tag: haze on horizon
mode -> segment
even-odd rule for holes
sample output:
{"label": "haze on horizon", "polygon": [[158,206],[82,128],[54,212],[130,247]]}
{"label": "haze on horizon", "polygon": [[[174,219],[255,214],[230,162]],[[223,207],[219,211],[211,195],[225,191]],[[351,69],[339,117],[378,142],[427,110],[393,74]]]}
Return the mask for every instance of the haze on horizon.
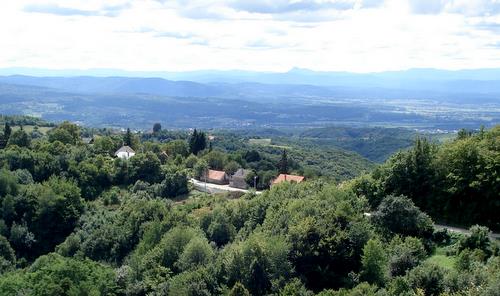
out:
{"label": "haze on horizon", "polygon": [[494,0],[297,0],[217,0],[137,1],[117,0],[107,1],[89,0],[45,1],[20,0],[2,2],[0,12],[1,25],[0,30],[0,68],[19,67],[57,69],[80,69],[107,68],[134,71],[188,71],[204,69],[228,70],[233,69],[282,72],[296,67],[322,71],[372,72],[416,68],[461,69],[500,68],[500,0]]}

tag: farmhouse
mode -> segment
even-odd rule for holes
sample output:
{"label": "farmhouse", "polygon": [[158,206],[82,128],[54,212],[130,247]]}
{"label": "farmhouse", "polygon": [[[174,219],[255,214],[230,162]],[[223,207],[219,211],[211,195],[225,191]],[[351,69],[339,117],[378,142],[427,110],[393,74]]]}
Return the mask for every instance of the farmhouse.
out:
{"label": "farmhouse", "polygon": [[128,159],[136,154],[134,150],[131,147],[127,146],[123,146],[115,152],[115,156],[124,159]]}
{"label": "farmhouse", "polygon": [[82,137],[81,139],[84,144],[92,145],[94,142],[94,137]]}
{"label": "farmhouse", "polygon": [[278,184],[282,182],[288,181],[289,182],[294,182],[298,183],[302,182],[305,178],[304,176],[293,175],[287,174],[280,174],[277,178],[273,180],[271,186]]}
{"label": "farmhouse", "polygon": [[205,176],[205,181],[211,183],[222,185],[226,185],[229,184],[229,176],[223,171],[212,170],[208,170],[208,171]]}
{"label": "farmhouse", "polygon": [[231,187],[243,189],[247,189],[248,187],[247,183],[246,182],[246,178],[250,171],[249,170],[245,170],[241,168],[240,168],[232,175],[230,180],[229,185]]}

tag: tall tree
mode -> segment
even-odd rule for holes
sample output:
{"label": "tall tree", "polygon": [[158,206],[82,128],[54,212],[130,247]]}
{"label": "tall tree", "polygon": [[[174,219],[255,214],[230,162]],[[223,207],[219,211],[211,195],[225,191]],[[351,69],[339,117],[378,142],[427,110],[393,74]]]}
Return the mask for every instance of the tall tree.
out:
{"label": "tall tree", "polygon": [[280,173],[284,174],[288,174],[288,159],[286,149],[283,149],[283,150],[280,161],[279,161],[278,165],[278,169]]}
{"label": "tall tree", "polygon": [[8,122],[5,123],[3,138],[0,138],[0,148],[4,148],[7,144],[9,140],[11,133],[11,128]]}
{"label": "tall tree", "polygon": [[161,131],[161,127],[162,128],[160,123],[155,123],[153,126],[153,133],[157,133]]}
{"label": "tall tree", "polygon": [[12,130],[10,124],[7,122],[6,121],[4,128],[4,136],[6,140],[7,142],[11,134]]}
{"label": "tall tree", "polygon": [[125,146],[132,146],[132,135],[130,129],[131,128],[127,128],[127,130],[124,136],[123,141]]}
{"label": "tall tree", "polygon": [[16,130],[9,138],[8,145],[16,145],[20,147],[29,147],[31,142],[31,139],[29,135],[23,130]]}
{"label": "tall tree", "polygon": [[205,133],[201,132],[199,132],[195,129],[189,139],[189,144],[190,152],[196,155],[201,151],[205,149],[207,144]]}
{"label": "tall tree", "polygon": [[189,146],[190,152],[196,155],[197,153],[193,152],[196,150],[196,140],[198,136],[198,133],[196,129],[195,128],[190,138],[189,139]]}

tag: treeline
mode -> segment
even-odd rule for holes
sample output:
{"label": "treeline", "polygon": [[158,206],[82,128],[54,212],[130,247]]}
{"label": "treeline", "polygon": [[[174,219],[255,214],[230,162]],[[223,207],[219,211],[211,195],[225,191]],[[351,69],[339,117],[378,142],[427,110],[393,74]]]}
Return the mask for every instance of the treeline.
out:
{"label": "treeline", "polygon": [[24,126],[29,125],[43,127],[51,127],[55,126],[55,124],[50,122],[48,122],[40,118],[36,117],[21,115],[4,115],[0,114],[0,124],[3,125],[6,123],[17,126]]}
{"label": "treeline", "polygon": [[422,138],[417,138],[415,144],[411,149],[397,153],[391,157],[388,161],[373,172],[354,181],[356,190],[359,194],[367,197],[372,207],[377,207],[383,197],[389,194],[404,195],[412,199],[416,205],[440,222],[467,225],[479,224],[486,225],[496,230],[500,230],[500,205],[499,201],[500,183],[500,126],[497,126],[487,131],[483,129],[476,133],[461,131],[455,140],[439,145],[433,144]]}
{"label": "treeline", "polygon": [[397,128],[390,128],[372,127],[362,128],[333,126],[331,127],[315,128],[307,130],[299,134],[300,139],[309,140],[317,145],[326,146],[333,146],[340,147],[349,151],[354,151],[369,159],[380,163],[386,160],[397,151],[401,149],[406,149],[412,145],[412,141],[415,136],[415,132],[409,129]]}

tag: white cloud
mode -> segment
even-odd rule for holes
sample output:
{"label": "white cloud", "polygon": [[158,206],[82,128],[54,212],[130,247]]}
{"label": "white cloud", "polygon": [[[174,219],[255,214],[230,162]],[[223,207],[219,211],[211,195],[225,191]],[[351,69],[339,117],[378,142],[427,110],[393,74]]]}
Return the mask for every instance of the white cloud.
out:
{"label": "white cloud", "polygon": [[0,67],[83,68],[115,68],[133,70],[163,70],[174,71],[204,69],[238,69],[284,71],[294,67],[308,68],[318,70],[376,71],[423,67],[431,67],[451,69],[490,67],[500,67],[500,48],[496,45],[500,44],[500,18],[491,1],[481,0],[474,1],[444,0],[431,1],[419,7],[415,6],[416,1],[387,0],[299,1],[185,1],[157,1],[153,0],[133,1],[70,0],[48,2],[20,0],[2,2],[0,34]]}

